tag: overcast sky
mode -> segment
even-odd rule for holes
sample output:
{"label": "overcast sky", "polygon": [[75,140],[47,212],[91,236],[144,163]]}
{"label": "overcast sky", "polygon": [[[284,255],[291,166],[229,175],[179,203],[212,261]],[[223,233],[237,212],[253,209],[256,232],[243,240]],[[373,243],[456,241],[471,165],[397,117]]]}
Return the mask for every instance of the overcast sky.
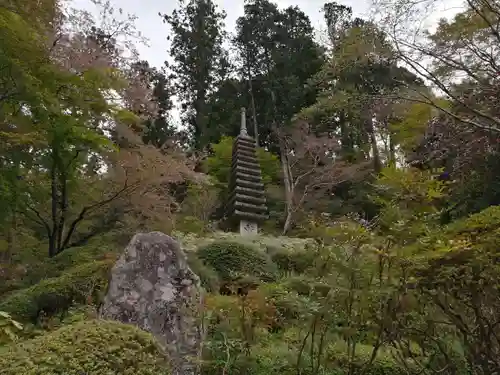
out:
{"label": "overcast sky", "polygon": [[[149,47],[143,46],[139,46],[139,50],[142,59],[148,60],[151,65],[160,67],[168,56],[168,44],[166,38],[168,34],[168,26],[163,23],[161,18],[158,13],[169,13],[177,6],[177,0],[171,0],[163,1],[157,0],[110,0],[117,8],[121,7],[125,13],[135,14],[138,18],[136,22],[138,28],[149,41]],[[290,6],[299,6],[310,18],[312,24],[317,30],[323,28],[323,16],[320,9],[327,0],[273,0],[282,8]],[[229,32],[234,32],[236,19],[243,14],[244,0],[216,0],[214,1],[227,12],[226,26]],[[338,0],[339,3],[352,7],[355,16],[361,17],[368,14],[370,0]],[[94,10],[89,0],[70,0],[74,7],[83,9]],[[456,3],[462,0],[446,0],[447,3]]]}

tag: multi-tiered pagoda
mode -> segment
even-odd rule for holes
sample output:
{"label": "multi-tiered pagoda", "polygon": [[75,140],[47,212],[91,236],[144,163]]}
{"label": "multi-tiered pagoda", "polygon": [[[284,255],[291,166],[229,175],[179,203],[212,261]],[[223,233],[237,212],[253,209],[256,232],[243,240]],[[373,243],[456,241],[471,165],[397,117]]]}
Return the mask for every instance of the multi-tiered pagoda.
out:
{"label": "multi-tiered pagoda", "polygon": [[258,230],[258,223],[268,218],[264,186],[261,176],[261,172],[256,153],[256,144],[254,138],[247,134],[245,108],[242,108],[241,117],[241,126],[240,133],[233,143],[231,173],[229,188],[229,197],[226,214],[229,222],[234,230],[239,226],[239,230],[241,235],[257,234]]}

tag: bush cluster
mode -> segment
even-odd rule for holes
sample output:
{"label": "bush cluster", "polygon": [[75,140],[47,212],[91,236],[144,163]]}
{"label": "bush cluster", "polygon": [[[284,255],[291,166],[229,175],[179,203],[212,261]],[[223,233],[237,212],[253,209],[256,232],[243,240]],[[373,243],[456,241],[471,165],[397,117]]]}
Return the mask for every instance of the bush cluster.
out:
{"label": "bush cluster", "polygon": [[214,269],[209,266],[205,264],[200,260],[195,252],[187,252],[187,258],[188,264],[191,269],[200,279],[201,286],[208,292],[216,292],[219,290],[220,284],[219,278],[217,273]]}
{"label": "bush cluster", "polygon": [[312,251],[302,251],[292,250],[284,248],[269,248],[268,246],[268,251],[270,254],[272,260],[278,267],[281,271],[290,272],[301,274],[305,272],[309,269],[314,266],[315,257],[315,253]]}
{"label": "bush cluster", "polygon": [[88,263],[73,268],[58,277],[43,280],[37,284],[25,289],[19,290],[11,294],[0,302],[0,311],[5,311],[11,314],[15,318],[22,321],[36,321],[42,312],[49,316],[65,311],[74,303],[82,303],[95,302],[100,298],[99,293],[105,290],[108,282],[108,273],[114,262],[110,260]]}
{"label": "bush cluster", "polygon": [[116,322],[91,320],[64,327],[56,331],[19,344],[11,347],[7,351],[0,355],[0,374],[5,375],[54,375],[58,374],[71,375],[105,375],[109,374],[136,375],[169,375],[168,363],[160,348],[149,334],[130,325],[126,325]]}
{"label": "bush cluster", "polygon": [[277,267],[272,261],[269,255],[251,246],[235,242],[215,242],[199,248],[197,252],[199,258],[205,265],[209,266],[215,270],[223,282],[230,282],[250,277],[254,277],[262,281],[274,281],[277,277]]}

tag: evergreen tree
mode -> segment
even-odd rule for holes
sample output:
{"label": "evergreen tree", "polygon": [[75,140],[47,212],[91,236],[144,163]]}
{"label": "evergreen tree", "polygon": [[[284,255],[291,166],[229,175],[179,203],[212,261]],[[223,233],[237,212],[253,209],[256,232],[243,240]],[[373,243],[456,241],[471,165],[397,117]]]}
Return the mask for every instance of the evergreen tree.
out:
{"label": "evergreen tree", "polygon": [[281,10],[273,3],[267,0],[254,0],[246,3],[243,16],[237,20],[237,33],[233,41],[239,52],[242,81],[248,84],[248,104],[255,103],[254,120],[258,125],[258,129],[262,144],[277,152],[279,147],[273,130],[273,126],[283,127],[290,123],[291,118],[302,108],[313,103],[315,99],[315,92],[307,84],[308,80],[318,72],[323,62],[323,52],[319,45],[314,41],[314,32],[309,19],[298,7],[291,7]]}
{"label": "evergreen tree", "polygon": [[170,25],[173,35],[170,53],[174,60],[174,64],[171,67],[175,91],[182,104],[182,110],[183,120],[189,129],[193,146],[198,150],[202,150],[209,144],[210,132],[215,131],[208,126],[209,108],[207,104],[208,98],[218,85],[222,78],[226,76],[228,68],[227,52],[222,48],[225,35],[224,26],[225,12],[219,10],[216,4],[211,0],[182,0],[179,9],[174,10],[171,15],[162,15],[164,21]]}
{"label": "evergreen tree", "polygon": [[243,16],[238,19],[236,33],[231,42],[237,52],[235,61],[236,69],[236,78],[230,77],[214,92],[210,95],[210,107],[209,128],[213,130],[212,141],[218,141],[222,135],[236,135],[239,128],[240,106],[247,107],[249,131],[258,135],[260,145],[276,153],[280,153],[276,137],[273,132],[273,123],[280,126],[288,124],[295,113],[305,106],[311,105],[315,99],[315,88],[307,86],[307,81],[319,71],[323,62],[323,50],[314,40],[313,29],[307,16],[295,6],[280,11],[277,5],[267,0],[246,1]]}

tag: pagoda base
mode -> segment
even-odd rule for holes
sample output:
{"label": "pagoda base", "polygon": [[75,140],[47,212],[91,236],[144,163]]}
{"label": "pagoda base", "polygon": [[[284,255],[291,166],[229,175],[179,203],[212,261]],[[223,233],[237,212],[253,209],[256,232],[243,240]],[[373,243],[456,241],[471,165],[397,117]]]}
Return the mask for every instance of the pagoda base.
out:
{"label": "pagoda base", "polygon": [[255,222],[244,220],[240,220],[240,235],[245,236],[257,235],[258,233],[258,224]]}

